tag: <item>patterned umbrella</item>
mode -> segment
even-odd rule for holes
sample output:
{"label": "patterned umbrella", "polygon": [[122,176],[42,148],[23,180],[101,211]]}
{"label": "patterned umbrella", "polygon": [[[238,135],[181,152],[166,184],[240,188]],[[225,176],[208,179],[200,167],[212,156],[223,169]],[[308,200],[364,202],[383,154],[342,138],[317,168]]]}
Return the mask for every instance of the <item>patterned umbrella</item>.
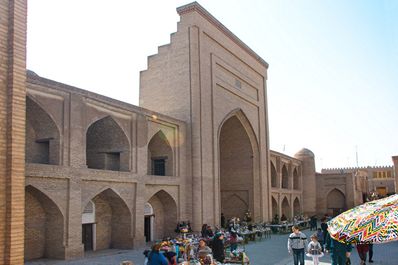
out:
{"label": "patterned umbrella", "polygon": [[333,238],[341,242],[350,243],[381,243],[398,240],[398,194],[396,194],[385,198],[365,203],[349,210],[339,215],[328,222],[328,231]]}

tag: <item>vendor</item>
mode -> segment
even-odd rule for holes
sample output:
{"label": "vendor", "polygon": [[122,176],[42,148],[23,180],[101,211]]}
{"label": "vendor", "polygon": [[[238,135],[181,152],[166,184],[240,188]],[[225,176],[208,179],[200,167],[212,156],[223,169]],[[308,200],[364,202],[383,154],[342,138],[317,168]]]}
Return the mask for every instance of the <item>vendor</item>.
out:
{"label": "vendor", "polygon": [[213,241],[211,246],[212,246],[213,255],[214,259],[215,259],[220,262],[223,263],[225,258],[224,249],[224,236],[222,233],[218,232],[214,237]]}
{"label": "vendor", "polygon": [[165,256],[160,252],[161,244],[159,243],[154,245],[153,246],[151,252],[149,253],[148,260],[148,265],[168,265],[169,263]]}
{"label": "vendor", "polygon": [[203,258],[208,255],[212,253],[212,250],[207,245],[205,239],[200,239],[199,241],[199,245],[197,249],[197,257],[199,258]]}
{"label": "vendor", "polygon": [[287,221],[287,216],[286,218],[285,214],[282,214],[281,219],[282,223],[283,221]]}

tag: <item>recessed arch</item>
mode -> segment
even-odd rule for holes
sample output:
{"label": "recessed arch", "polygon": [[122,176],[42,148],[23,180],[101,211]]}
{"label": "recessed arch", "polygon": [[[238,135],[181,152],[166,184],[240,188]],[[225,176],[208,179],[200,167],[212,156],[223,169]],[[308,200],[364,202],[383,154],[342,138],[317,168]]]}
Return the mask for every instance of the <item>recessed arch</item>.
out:
{"label": "recessed arch", "polygon": [[271,187],[277,188],[278,186],[278,181],[277,172],[273,162],[272,161],[270,162],[271,166]]}
{"label": "recessed arch", "polygon": [[31,185],[25,186],[25,234],[24,243],[25,249],[24,256],[25,260],[30,260],[40,258],[50,258],[61,259],[65,258],[64,239],[64,217],[61,211],[55,202],[42,191]]}
{"label": "recessed arch", "polygon": [[[259,187],[258,183],[259,179],[258,173],[259,159],[259,151],[256,136],[250,123],[243,111],[238,109],[228,114],[220,125],[218,132],[219,162],[220,190],[220,208],[226,219],[233,217],[237,214],[245,213],[248,209],[253,213],[253,217],[257,215],[255,206],[258,202],[254,201],[255,193]],[[227,198],[236,193],[243,203],[239,204],[240,209],[233,209],[228,206],[230,202]],[[242,218],[244,216],[235,216]],[[237,203],[240,201],[237,198]]]}
{"label": "recessed arch", "polygon": [[300,179],[298,173],[297,166],[295,169],[294,167],[293,174],[293,189],[297,189],[296,190],[300,189]]}
{"label": "recessed arch", "polygon": [[289,202],[287,198],[285,196],[284,199],[283,199],[281,204],[282,210],[282,215],[283,215],[287,216],[285,217],[289,219],[291,218],[291,210]]}
{"label": "recessed arch", "polygon": [[271,204],[272,210],[272,216],[273,220],[279,219],[280,218],[279,215],[279,208],[278,204],[277,199],[274,198],[274,196],[271,196],[272,206]]}
{"label": "recessed arch", "polygon": [[229,219],[233,217],[239,217],[242,221],[244,217],[249,208],[248,202],[238,195],[237,194],[233,194],[227,197],[223,197],[221,202],[222,206],[223,206],[222,211],[227,219]]}
{"label": "recessed arch", "polygon": [[333,188],[327,195],[327,207],[328,213],[332,214],[334,216],[339,214],[345,210],[346,210],[346,199],[344,193],[340,190],[336,188]]}
{"label": "recessed arch", "polygon": [[60,131],[54,120],[49,113],[47,113],[32,97],[28,96],[26,98],[26,118],[25,151],[25,159],[27,163],[51,164],[56,165],[60,164]]}
{"label": "recessed arch", "polygon": [[296,197],[293,203],[293,215],[295,216],[299,216],[301,213],[301,209],[300,202],[298,198],[299,197]]}
{"label": "recessed arch", "polygon": [[126,249],[132,247],[133,241],[131,227],[131,212],[125,201],[111,188],[106,188],[90,200],[95,204],[95,212],[96,234],[95,240],[96,250],[115,248]]}
{"label": "recessed arch", "polygon": [[288,189],[289,187],[289,174],[286,166],[285,163],[282,167],[282,188],[284,189]]}
{"label": "recessed arch", "polygon": [[174,161],[173,150],[165,134],[162,130],[159,130],[150,140],[148,144],[148,175],[170,176],[174,176]]}
{"label": "recessed arch", "polygon": [[118,171],[129,171],[130,165],[130,143],[128,138],[121,127],[119,125],[111,116],[107,116],[92,123],[88,128],[86,134],[86,163],[88,168]]}
{"label": "recessed arch", "polygon": [[151,196],[149,200],[147,201],[151,206],[153,210],[154,219],[153,223],[153,233],[152,238],[157,239],[155,240],[162,239],[165,237],[171,237],[175,235],[174,229],[177,222],[178,215],[177,210],[177,205],[173,197],[169,193],[162,189]]}

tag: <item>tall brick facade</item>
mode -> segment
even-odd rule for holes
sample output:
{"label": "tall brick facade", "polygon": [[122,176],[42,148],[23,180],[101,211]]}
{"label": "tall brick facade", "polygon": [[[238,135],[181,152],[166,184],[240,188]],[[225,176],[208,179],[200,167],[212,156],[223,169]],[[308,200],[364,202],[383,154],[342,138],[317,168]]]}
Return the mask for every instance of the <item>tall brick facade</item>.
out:
{"label": "tall brick facade", "polygon": [[0,190],[0,264],[23,264],[24,229],[23,229],[24,219],[24,183],[25,173],[24,169],[25,113],[25,103],[26,55],[26,1],[12,0],[1,0],[0,3]]}

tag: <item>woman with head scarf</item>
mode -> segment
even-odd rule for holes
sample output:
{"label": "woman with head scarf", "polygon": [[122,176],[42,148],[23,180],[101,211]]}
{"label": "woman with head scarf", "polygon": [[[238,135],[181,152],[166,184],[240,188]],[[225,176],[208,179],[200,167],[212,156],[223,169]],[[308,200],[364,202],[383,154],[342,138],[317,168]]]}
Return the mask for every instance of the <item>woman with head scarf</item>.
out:
{"label": "woman with head scarf", "polygon": [[218,261],[222,263],[223,263],[225,258],[224,249],[224,241],[223,243],[224,235],[221,233],[219,232],[218,231],[214,237],[212,244],[213,257]]}
{"label": "woman with head scarf", "polygon": [[165,256],[161,253],[160,252],[161,244],[159,243],[154,245],[153,246],[151,252],[149,253],[148,260],[148,265],[168,265],[169,263]]}

